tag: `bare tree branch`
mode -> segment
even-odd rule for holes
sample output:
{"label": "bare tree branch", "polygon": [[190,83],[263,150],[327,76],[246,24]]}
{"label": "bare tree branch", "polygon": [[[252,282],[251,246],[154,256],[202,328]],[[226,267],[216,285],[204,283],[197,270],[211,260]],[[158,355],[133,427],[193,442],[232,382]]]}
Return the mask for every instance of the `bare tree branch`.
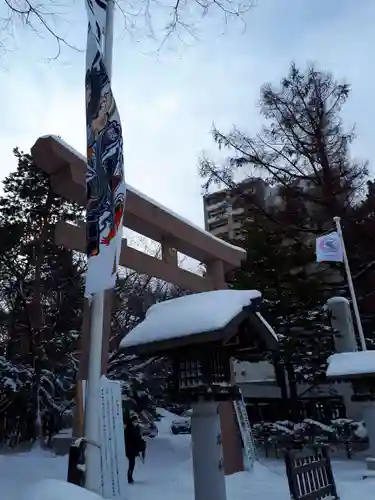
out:
{"label": "bare tree branch", "polygon": [[72,44],[55,29],[54,22],[61,16],[57,13],[63,5],[52,0],[41,3],[36,0],[3,0],[6,8],[6,14],[0,17],[0,21],[1,37],[4,37],[4,32],[13,37],[13,30],[19,21],[22,26],[26,27],[40,37],[46,34],[56,42],[56,54],[50,59],[55,60],[60,56],[63,45],[75,51],[80,50]]}
{"label": "bare tree branch", "polygon": [[[122,16],[123,22],[123,32],[138,38],[150,38],[157,42],[157,54],[173,38],[184,44],[191,39],[195,41],[198,37],[198,27],[202,21],[209,13],[213,15],[218,14],[222,19],[225,26],[232,20],[241,22],[245,29],[246,23],[246,15],[254,4],[254,0],[125,0],[115,0],[118,9]],[[34,32],[36,36],[42,37],[46,35],[55,41],[57,47],[56,54],[49,60],[54,60],[58,58],[64,46],[73,50],[82,51],[69,41],[68,37],[63,36],[56,27],[57,23],[66,17],[67,5],[58,2],[64,0],[4,0],[5,11],[0,17],[0,50],[7,51],[8,37],[12,38],[18,23]],[[61,12],[64,8],[64,17]]]}

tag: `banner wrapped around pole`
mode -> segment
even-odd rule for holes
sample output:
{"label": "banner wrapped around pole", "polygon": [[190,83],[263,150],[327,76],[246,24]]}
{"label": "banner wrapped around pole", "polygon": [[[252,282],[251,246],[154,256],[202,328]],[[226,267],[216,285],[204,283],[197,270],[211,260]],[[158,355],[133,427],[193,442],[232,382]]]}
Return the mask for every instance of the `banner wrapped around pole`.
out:
{"label": "banner wrapped around pole", "polygon": [[89,297],[114,287],[121,250],[122,224],[126,190],[123,169],[123,143],[121,121],[111,87],[110,78],[104,61],[103,36],[106,25],[106,2],[101,0],[87,0],[88,26],[86,61],[86,77],[85,81],[86,93],[87,158],[87,249],[88,265],[85,295]]}

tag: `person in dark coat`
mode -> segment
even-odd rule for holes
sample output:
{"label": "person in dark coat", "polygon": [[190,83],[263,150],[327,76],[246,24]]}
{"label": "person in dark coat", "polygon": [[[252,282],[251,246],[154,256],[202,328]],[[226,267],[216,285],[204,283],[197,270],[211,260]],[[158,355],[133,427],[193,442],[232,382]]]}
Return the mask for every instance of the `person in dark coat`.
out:
{"label": "person in dark coat", "polygon": [[126,422],[125,433],[125,449],[129,464],[128,471],[128,483],[133,485],[134,481],[133,476],[135,466],[135,462],[136,458],[142,451],[144,447],[144,442],[141,435],[140,427],[136,424],[137,417],[132,417]]}

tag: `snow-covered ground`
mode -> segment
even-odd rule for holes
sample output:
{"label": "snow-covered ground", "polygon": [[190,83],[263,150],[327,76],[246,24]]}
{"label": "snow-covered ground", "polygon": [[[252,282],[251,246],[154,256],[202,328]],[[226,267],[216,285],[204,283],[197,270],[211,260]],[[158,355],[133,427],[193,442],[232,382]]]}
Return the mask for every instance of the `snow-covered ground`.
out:
{"label": "snow-covered ground", "polygon": [[[129,486],[127,500],[193,500],[193,484],[189,435],[173,436],[170,432],[171,416],[165,412],[165,416],[159,424],[159,436],[149,441],[145,465],[140,460],[137,464],[134,485]],[[29,453],[0,455],[0,484],[1,500],[20,500],[26,487],[43,478],[66,479],[67,457],[56,457],[48,452],[37,449]],[[252,472],[246,472],[227,477],[227,492],[228,500],[258,500],[263,497],[272,500],[289,500],[289,493],[282,461],[265,461],[258,464]],[[375,497],[375,479],[361,480],[364,469],[363,462],[346,460],[335,462],[335,475],[341,500],[354,500],[359,497],[363,500],[369,500]]]}

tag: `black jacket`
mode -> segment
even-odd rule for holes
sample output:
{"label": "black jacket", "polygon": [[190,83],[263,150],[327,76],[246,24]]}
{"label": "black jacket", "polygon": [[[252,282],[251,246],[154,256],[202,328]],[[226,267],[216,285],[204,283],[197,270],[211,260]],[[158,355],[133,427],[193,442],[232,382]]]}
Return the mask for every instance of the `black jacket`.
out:
{"label": "black jacket", "polygon": [[125,439],[125,449],[127,457],[136,457],[142,450],[144,446],[144,442],[141,435],[140,427],[131,422],[126,425],[124,433]]}

